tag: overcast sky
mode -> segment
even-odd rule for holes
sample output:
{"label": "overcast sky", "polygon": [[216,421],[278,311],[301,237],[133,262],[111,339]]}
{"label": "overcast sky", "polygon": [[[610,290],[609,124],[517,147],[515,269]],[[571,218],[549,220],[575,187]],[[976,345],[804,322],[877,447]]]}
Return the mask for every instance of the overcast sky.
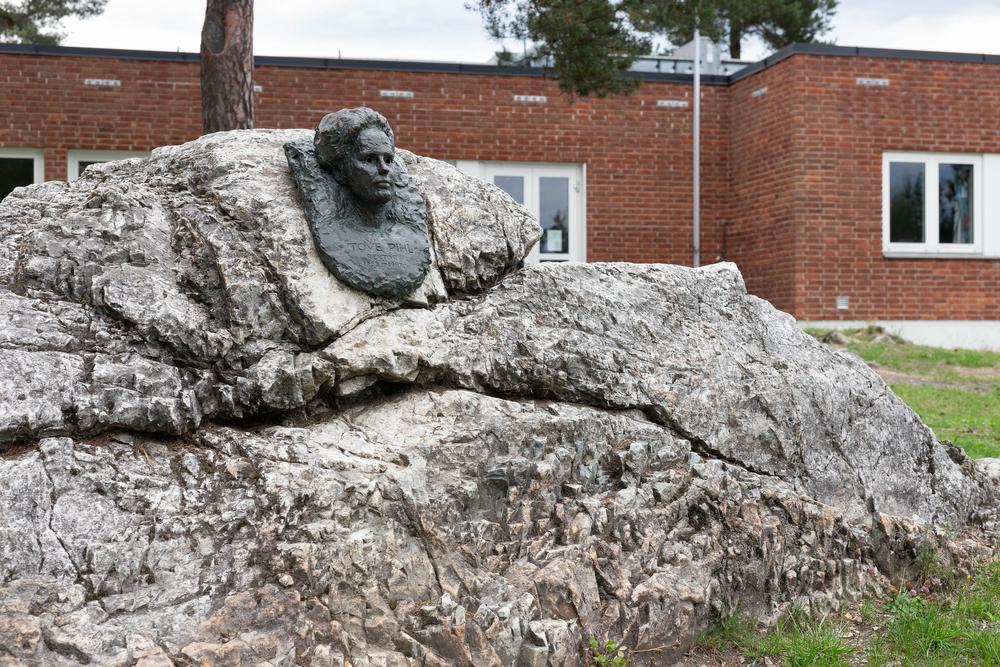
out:
{"label": "overcast sky", "polygon": [[[499,47],[486,36],[478,14],[465,9],[463,0],[380,0],[372,2],[353,0],[255,0],[255,54],[262,55],[486,62]],[[841,0],[830,37],[839,45],[1000,54],[1000,2],[979,0]],[[162,3],[145,0],[110,0],[103,15],[83,21],[66,21],[64,45],[95,47],[198,52],[205,0],[171,0]],[[768,54],[761,44],[745,43],[744,58],[758,59]],[[510,50],[520,50],[519,45],[509,44]]]}

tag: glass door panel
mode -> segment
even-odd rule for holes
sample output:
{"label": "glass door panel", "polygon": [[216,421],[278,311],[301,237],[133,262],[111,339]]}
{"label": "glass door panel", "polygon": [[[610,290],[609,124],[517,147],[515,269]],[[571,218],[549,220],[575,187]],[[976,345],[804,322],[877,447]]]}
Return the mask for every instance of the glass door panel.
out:
{"label": "glass door panel", "polygon": [[494,184],[506,192],[519,204],[525,205],[525,180],[524,176],[495,175],[493,179]]}
{"label": "glass door panel", "polygon": [[550,261],[586,261],[582,168],[578,165],[544,165],[509,163],[485,163],[478,174],[506,192],[516,201],[524,206],[538,219],[543,231],[542,236],[533,248],[525,261],[531,263]]}
{"label": "glass door panel", "polygon": [[561,177],[541,176],[539,180],[539,221],[544,231],[540,243],[540,252],[548,254],[568,254],[570,247],[569,202],[569,177]]}

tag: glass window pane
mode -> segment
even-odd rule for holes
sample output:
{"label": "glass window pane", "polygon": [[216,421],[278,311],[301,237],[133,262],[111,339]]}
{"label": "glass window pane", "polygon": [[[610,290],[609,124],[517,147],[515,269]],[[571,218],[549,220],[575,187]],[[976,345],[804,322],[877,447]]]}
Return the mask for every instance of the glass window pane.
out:
{"label": "glass window pane", "polygon": [[86,168],[91,165],[96,164],[100,164],[106,161],[101,160],[99,161],[95,160],[90,161],[78,161],[78,170],[77,177],[81,176]]}
{"label": "glass window pane", "polygon": [[520,176],[494,176],[494,184],[506,192],[519,204],[524,205],[524,178]]}
{"label": "glass window pane", "polygon": [[540,251],[544,253],[569,253],[569,179],[565,177],[539,177],[539,217],[543,230],[543,235],[541,240]]}
{"label": "glass window pane", "polygon": [[30,158],[6,158],[0,157],[0,199],[6,197],[14,188],[32,184],[34,179],[34,160]]}
{"label": "glass window pane", "polygon": [[939,243],[973,243],[973,166],[965,164],[939,164]]}
{"label": "glass window pane", "polygon": [[890,243],[924,243],[924,219],[925,167],[923,163],[894,162],[890,164]]}

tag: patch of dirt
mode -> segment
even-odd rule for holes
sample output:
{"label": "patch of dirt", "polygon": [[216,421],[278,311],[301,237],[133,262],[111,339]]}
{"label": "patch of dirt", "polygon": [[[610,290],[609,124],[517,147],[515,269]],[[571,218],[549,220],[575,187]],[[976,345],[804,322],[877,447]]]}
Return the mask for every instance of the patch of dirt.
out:
{"label": "patch of dirt", "polygon": [[970,391],[991,391],[989,386],[980,386],[978,380],[975,384],[963,382],[946,382],[934,380],[922,375],[911,374],[900,371],[893,370],[869,364],[888,385],[903,384],[916,385]]}
{"label": "patch of dirt", "polygon": [[983,381],[1000,380],[1000,365],[992,367],[962,367],[961,374],[974,378],[978,381]]}
{"label": "patch of dirt", "polygon": [[971,367],[941,366],[942,368],[960,376],[952,381],[938,380],[923,374],[910,373],[883,367],[876,363],[868,362],[869,366],[889,385],[900,384],[916,385],[984,393],[992,393],[1000,383],[1000,366],[975,368]]}

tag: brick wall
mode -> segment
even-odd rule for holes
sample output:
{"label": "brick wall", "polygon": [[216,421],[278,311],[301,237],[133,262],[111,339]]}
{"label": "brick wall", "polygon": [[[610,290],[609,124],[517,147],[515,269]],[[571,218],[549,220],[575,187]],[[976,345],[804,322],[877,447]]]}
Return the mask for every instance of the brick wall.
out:
{"label": "brick wall", "polygon": [[[691,99],[690,84],[648,82],[633,96],[571,101],[561,94],[553,81],[537,77],[361,70],[337,70],[259,66],[254,79],[263,89],[257,96],[257,127],[314,127],[325,112],[348,106],[368,105],[385,114],[396,132],[398,145],[424,155],[447,159],[572,163],[587,164],[587,244],[589,261],[691,262],[691,108],[656,108],[657,99]],[[0,100],[0,147],[45,148],[46,179],[65,179],[69,149],[140,150],[187,141],[200,135],[200,98],[197,64],[107,58],[0,54],[0,78],[6,93]],[[722,218],[727,205],[728,121],[727,89],[721,86],[703,86],[703,219],[713,223]],[[708,225],[702,241],[706,262],[719,256],[718,226]],[[119,79],[121,88],[100,89],[83,86],[85,78]],[[382,98],[380,89],[413,90],[413,99]],[[513,95],[546,95],[546,104],[514,103]]]}
{"label": "brick wall", "polygon": [[[801,129],[793,136],[798,174],[796,190],[800,203],[796,223],[797,285],[793,310],[800,319],[1000,319],[1000,260],[940,259],[887,259],[882,256],[882,152],[905,150],[966,153],[1000,153],[1000,64],[945,62],[913,59],[811,56],[796,56],[787,61],[798,73],[798,112]],[[857,77],[889,78],[888,87],[858,86]],[[850,310],[834,309],[837,294],[850,297]]]}
{"label": "brick wall", "polygon": [[[4,86],[0,100],[0,147],[41,148],[44,152],[46,180],[65,180],[67,176],[67,152],[74,149],[146,151],[158,146],[182,143],[200,135],[200,94],[197,65],[174,62],[0,54],[0,85]],[[83,86],[83,80],[90,79],[121,79],[121,88],[97,88]]]}
{"label": "brick wall", "polygon": [[[796,54],[728,86],[702,86],[702,262],[731,259],[741,266],[750,290],[803,319],[1000,319],[1000,263],[996,260],[885,259],[881,251],[881,157],[884,150],[1000,152],[1000,74],[1000,65],[893,58],[840,57]],[[589,260],[691,263],[691,84],[647,81],[633,96],[568,100],[551,80],[527,76],[259,66],[257,70],[257,127],[313,127],[328,110],[365,104],[384,113],[396,131],[398,144],[420,154],[449,159],[587,164],[587,243]],[[47,179],[65,179],[69,149],[142,150],[191,140],[200,134],[200,99],[197,63],[82,56],[0,54],[0,147],[44,148]],[[890,78],[888,88],[866,88],[855,84],[858,76]],[[85,78],[121,79],[121,88],[85,88]],[[546,104],[514,103],[513,95],[546,95]],[[411,90],[414,98],[380,98],[381,89]],[[688,108],[657,108],[658,99],[687,100]],[[850,296],[849,311],[835,310],[835,296]]]}
{"label": "brick wall", "polygon": [[[730,152],[731,200],[725,254],[742,268],[750,291],[805,320],[947,319],[951,320],[1000,319],[1000,259],[887,259],[882,252],[882,156],[885,151],[912,150],[931,152],[1000,153],[1000,88],[1000,65],[893,58],[869,58],[797,54],[730,86],[731,147]],[[888,87],[858,86],[858,77],[890,79]],[[849,310],[836,310],[837,296],[849,297]]]}
{"label": "brick wall", "polygon": [[[384,114],[395,130],[398,145],[420,154],[447,159],[574,163],[587,164],[587,244],[589,261],[691,262],[691,109],[656,108],[657,99],[692,99],[689,84],[647,83],[634,96],[571,100],[562,95],[553,81],[534,77],[371,71],[292,70],[281,67],[259,67],[255,80],[264,88],[259,96],[258,123],[260,127],[313,127],[326,112],[346,106],[368,105]],[[725,208],[728,134],[726,88],[704,87],[703,117],[704,217],[718,220]],[[413,91],[413,99],[379,97],[379,89]],[[546,104],[514,103],[513,95],[545,95]],[[718,255],[717,234],[704,238],[706,256]]]}
{"label": "brick wall", "polygon": [[730,150],[730,198],[725,252],[726,258],[737,263],[744,275],[748,290],[769,300],[782,310],[793,311],[797,286],[801,278],[797,273],[796,258],[800,201],[797,196],[799,175],[796,135],[801,133],[802,118],[797,71],[794,60],[787,60],[738,82],[730,88],[732,135]]}

